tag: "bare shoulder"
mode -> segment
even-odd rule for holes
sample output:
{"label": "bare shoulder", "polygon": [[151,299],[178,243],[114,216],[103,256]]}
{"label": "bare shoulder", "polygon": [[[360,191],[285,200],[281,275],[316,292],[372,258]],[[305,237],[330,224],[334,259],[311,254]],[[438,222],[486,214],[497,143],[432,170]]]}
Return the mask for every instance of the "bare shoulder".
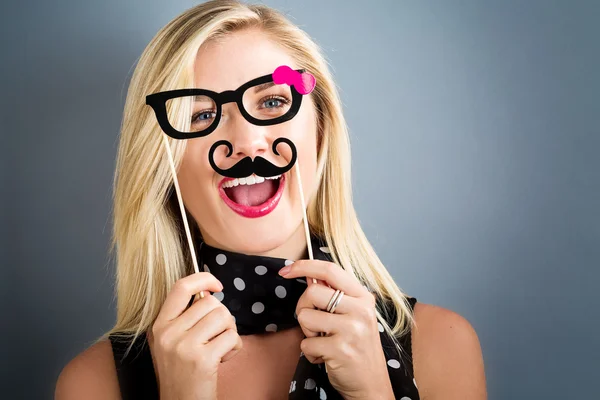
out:
{"label": "bare shoulder", "polygon": [[412,337],[413,368],[421,399],[428,400],[436,400],[440,399],[483,400],[487,398],[483,357],[478,336],[468,320],[455,312],[438,306],[417,302],[414,308],[414,313],[416,325],[413,330]]}
{"label": "bare shoulder", "polygon": [[106,339],[91,346],[79,354],[74,358],[64,367],[59,376],[56,383],[55,394],[55,400],[96,399],[121,399],[120,390],[110,341]]}

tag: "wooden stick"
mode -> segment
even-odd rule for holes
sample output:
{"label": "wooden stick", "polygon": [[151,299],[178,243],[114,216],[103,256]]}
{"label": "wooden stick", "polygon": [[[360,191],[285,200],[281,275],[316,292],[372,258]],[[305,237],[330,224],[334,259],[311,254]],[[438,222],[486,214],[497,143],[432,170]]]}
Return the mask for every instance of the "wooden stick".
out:
{"label": "wooden stick", "polygon": [[[298,184],[301,202],[305,232],[305,235],[308,249],[309,259],[312,260],[314,259],[312,249],[312,244],[310,239],[310,235],[307,218],[306,211],[306,206],[301,182],[299,162],[297,160],[295,165],[296,169],[296,173]],[[317,280],[313,277],[312,280],[313,284],[317,284]],[[319,335],[324,337],[324,332],[320,332]],[[325,364],[325,369],[327,374],[327,364]]]}
{"label": "wooden stick", "polygon": [[[190,251],[192,258],[195,273],[199,273],[199,269],[189,227],[187,217],[185,211],[179,186],[177,177],[177,173],[175,167],[172,154],[166,134],[163,134],[164,144],[167,151],[174,183],[176,191],[178,201],[180,208]],[[204,298],[204,294],[202,290],[199,295],[195,294],[196,300],[200,297],[200,298]]]}

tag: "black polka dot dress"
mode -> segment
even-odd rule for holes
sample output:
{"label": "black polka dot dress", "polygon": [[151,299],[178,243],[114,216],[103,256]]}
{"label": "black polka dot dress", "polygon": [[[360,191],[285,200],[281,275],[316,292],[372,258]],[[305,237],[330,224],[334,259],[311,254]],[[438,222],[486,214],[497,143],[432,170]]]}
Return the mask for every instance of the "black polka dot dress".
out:
{"label": "black polka dot dress", "polygon": [[[234,317],[239,335],[266,334],[272,333],[299,326],[295,311],[298,300],[307,287],[306,278],[288,279],[279,276],[278,271],[286,265],[293,263],[293,260],[244,254],[222,250],[203,243],[198,243],[198,260],[202,269],[213,274],[224,286],[224,290],[212,294],[227,307]],[[129,344],[114,336],[110,336],[123,399],[158,399],[155,377],[151,356],[144,336],[140,337],[134,351],[124,358],[123,354]],[[417,385],[413,375],[411,355],[411,334],[398,339],[404,352],[400,353],[379,322],[378,323],[381,341],[387,364],[387,368],[396,400],[419,400]],[[295,372],[289,387],[289,400],[298,399],[342,399],[341,394],[330,384],[324,364],[311,364],[301,351]],[[332,261],[328,248],[318,236],[311,236],[311,243],[314,259]],[[391,315],[390,323],[395,316],[394,308],[386,305]],[[416,298],[408,298],[412,308],[416,302]]]}

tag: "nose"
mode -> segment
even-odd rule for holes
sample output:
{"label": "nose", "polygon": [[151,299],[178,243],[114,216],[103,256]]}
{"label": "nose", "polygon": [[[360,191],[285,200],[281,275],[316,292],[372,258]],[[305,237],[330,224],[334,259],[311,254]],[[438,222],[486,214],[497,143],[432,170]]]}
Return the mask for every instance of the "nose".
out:
{"label": "nose", "polygon": [[262,156],[268,151],[269,147],[267,136],[267,127],[255,125],[247,121],[240,112],[235,103],[231,103],[225,112],[224,110],[222,117],[227,127],[229,141],[233,146],[233,153],[231,158],[243,159],[246,155],[253,159],[257,156]]}

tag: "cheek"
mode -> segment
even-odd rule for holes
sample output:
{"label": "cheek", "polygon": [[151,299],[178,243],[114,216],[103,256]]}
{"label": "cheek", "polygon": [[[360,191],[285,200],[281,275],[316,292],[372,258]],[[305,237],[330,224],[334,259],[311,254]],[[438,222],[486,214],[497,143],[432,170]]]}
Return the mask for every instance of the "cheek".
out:
{"label": "cheek", "polygon": [[316,159],[317,145],[317,126],[314,109],[311,102],[307,102],[306,109],[304,103],[302,109],[294,119],[294,124],[292,128],[290,138],[298,148],[300,161],[305,160],[304,164],[314,163]]}
{"label": "cheek", "polygon": [[[297,155],[297,159],[303,174],[307,173],[316,166],[317,146],[316,124],[312,123],[308,118],[299,114],[293,119],[291,124],[282,124],[277,130],[273,130],[270,134],[271,140],[281,137],[284,137],[292,141],[296,149]],[[277,149],[281,156],[285,157],[286,160],[290,160],[292,154],[288,144],[282,143],[278,145]],[[273,155],[273,159],[277,161],[280,166],[282,162],[278,160],[278,157]],[[271,148],[269,148],[269,152],[272,153]]]}
{"label": "cheek", "polygon": [[317,154],[317,129],[316,124],[311,121],[306,123],[302,130],[299,140],[301,144],[300,146],[302,149],[301,159],[304,160],[304,165],[309,166],[314,169],[316,168]]}
{"label": "cheek", "polygon": [[314,183],[317,164],[317,141],[316,124],[307,121],[301,128],[298,133],[297,138],[293,139],[298,148],[298,157],[302,178],[303,185],[307,185],[304,189],[305,192],[310,192]]}
{"label": "cheek", "polygon": [[213,174],[211,173],[212,169],[208,161],[204,144],[197,140],[193,139],[188,142],[180,167],[179,165],[178,178],[182,192],[193,193],[197,195],[204,192],[203,188],[208,189],[210,187]]}

